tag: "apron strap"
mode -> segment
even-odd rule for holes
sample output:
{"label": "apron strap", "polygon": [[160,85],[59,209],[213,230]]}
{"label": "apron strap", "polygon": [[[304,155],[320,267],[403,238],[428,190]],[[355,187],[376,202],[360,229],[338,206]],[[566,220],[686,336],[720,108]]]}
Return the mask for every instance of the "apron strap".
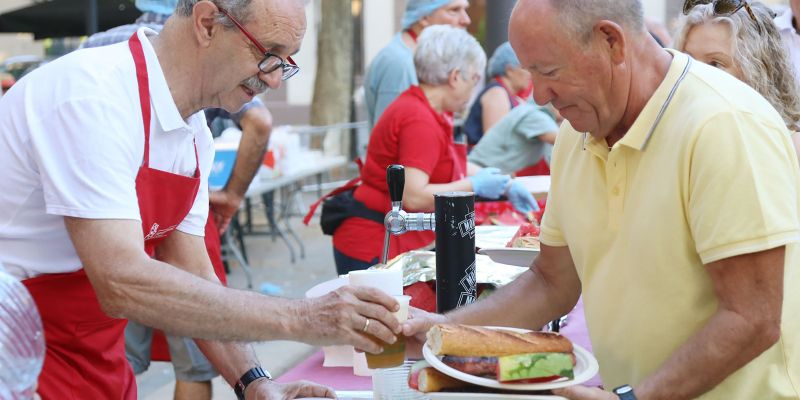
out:
{"label": "apron strap", "polygon": [[507,87],[500,77],[495,77],[495,81],[505,90],[509,98],[512,108],[516,107],[519,103],[516,93],[512,93],[509,87]]}
{"label": "apron strap", "polygon": [[[140,104],[144,128],[145,139],[144,142],[144,153],[142,166],[149,167],[149,147],[151,112],[150,102],[149,81],[143,47],[136,31],[129,39],[129,46],[134,60],[138,87]],[[196,144],[196,139],[193,139],[193,143],[196,162],[196,168],[194,172],[194,178],[200,178],[199,157]]]}
{"label": "apron strap", "polygon": [[415,43],[417,43],[418,39],[418,35],[411,29],[405,30],[414,42]]}
{"label": "apron strap", "polygon": [[141,42],[138,36],[138,32],[135,32],[128,41],[135,65],[140,104],[145,133],[144,146],[143,167],[149,167],[149,145],[150,131],[151,109],[150,104],[149,81],[147,71],[146,62]]}
{"label": "apron strap", "polygon": [[309,211],[303,219],[303,224],[308,225],[316,210],[323,201],[329,198],[337,195],[343,192],[354,189],[361,183],[361,171],[363,167],[363,163],[359,157],[355,161],[358,167],[359,175],[355,177],[338,188],[337,188],[320,198],[309,207]]}

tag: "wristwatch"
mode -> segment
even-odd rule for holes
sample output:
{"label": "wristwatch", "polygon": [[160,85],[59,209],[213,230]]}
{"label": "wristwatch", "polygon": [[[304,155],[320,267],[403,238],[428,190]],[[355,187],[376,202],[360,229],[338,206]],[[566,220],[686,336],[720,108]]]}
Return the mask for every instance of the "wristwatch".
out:
{"label": "wristwatch", "polygon": [[619,387],[613,389],[613,393],[617,395],[621,400],[637,400],[632,387],[626,384]]}
{"label": "wristwatch", "polygon": [[261,378],[267,378],[268,380],[272,380],[272,378],[268,371],[264,370],[259,366],[252,368],[246,372],[242,376],[234,385],[234,391],[238,399],[239,400],[245,400],[244,392],[248,385],[254,381]]}

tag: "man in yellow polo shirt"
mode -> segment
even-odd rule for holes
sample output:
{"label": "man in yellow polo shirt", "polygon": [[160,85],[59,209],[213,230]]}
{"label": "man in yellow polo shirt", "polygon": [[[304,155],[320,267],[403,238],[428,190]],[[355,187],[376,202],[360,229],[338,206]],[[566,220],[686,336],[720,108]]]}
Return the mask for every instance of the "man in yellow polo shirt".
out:
{"label": "man in yellow polo shirt", "polygon": [[725,73],[698,62],[679,52],[662,50],[644,28],[641,0],[520,0],[512,14],[509,38],[523,65],[531,70],[538,104],[552,103],[566,119],[558,136],[551,164],[553,181],[541,233],[542,250],[528,272],[486,300],[443,316],[417,314],[404,327],[404,335],[417,335],[436,322],[516,326],[534,329],[571,310],[582,293],[590,336],[605,386],[614,392],[577,386],[555,392],[570,399],[712,399],[717,400],[800,399],[800,173],[789,135],[778,113],[755,91]]}

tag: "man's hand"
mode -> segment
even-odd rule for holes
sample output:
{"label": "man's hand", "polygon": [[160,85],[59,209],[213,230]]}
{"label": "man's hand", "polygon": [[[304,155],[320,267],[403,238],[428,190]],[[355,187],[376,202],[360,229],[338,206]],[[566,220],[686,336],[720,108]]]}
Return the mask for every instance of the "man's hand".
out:
{"label": "man's hand", "polygon": [[224,233],[233,217],[239,208],[242,198],[239,196],[226,190],[209,191],[210,211],[213,212],[214,221],[218,228],[220,234]]}
{"label": "man's hand", "polygon": [[263,378],[250,383],[245,390],[245,399],[250,400],[279,400],[301,398],[336,398],[334,390],[328,387],[307,381],[299,381],[285,384],[279,383]]}
{"label": "man's hand", "polygon": [[422,354],[421,349],[426,340],[426,335],[429,329],[434,325],[448,323],[449,321],[445,315],[426,312],[426,311],[409,306],[409,311],[408,320],[402,324],[402,332],[406,339],[406,354],[409,359],[413,359],[422,358]]}
{"label": "man's hand", "polygon": [[565,397],[571,400],[619,400],[618,396],[610,392],[608,392],[598,388],[582,386],[574,386],[560,389],[554,389],[552,394],[559,396]]}
{"label": "man's hand", "polygon": [[359,349],[373,353],[379,353],[383,350],[381,344],[364,334],[370,335],[385,343],[393,343],[397,340],[395,334],[401,333],[401,327],[393,313],[399,310],[399,305],[394,298],[375,288],[356,286],[345,286],[322,297],[299,300],[300,307],[296,316],[298,323],[295,327],[296,340],[319,345],[350,344]]}

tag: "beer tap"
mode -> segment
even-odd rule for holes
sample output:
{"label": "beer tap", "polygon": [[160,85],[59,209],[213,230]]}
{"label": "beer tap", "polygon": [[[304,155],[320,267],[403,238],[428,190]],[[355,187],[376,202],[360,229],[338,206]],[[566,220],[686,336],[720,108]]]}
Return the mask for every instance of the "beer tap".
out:
{"label": "beer tap", "polygon": [[381,261],[385,265],[387,261],[391,235],[399,235],[411,231],[436,231],[436,292],[437,312],[442,313],[474,302],[477,297],[477,285],[475,263],[475,237],[474,192],[453,192],[435,193],[434,198],[435,213],[408,213],[402,210],[402,199],[405,180],[403,165],[390,165],[387,169],[387,181],[391,204],[391,209],[384,218],[385,231],[383,251]]}
{"label": "beer tap", "polygon": [[402,199],[404,188],[405,179],[404,168],[402,165],[390,165],[387,169],[387,182],[391,203],[391,209],[386,215],[384,219],[385,230],[383,251],[381,259],[381,263],[386,264],[388,257],[391,235],[400,235],[409,231],[435,231],[435,217],[433,213],[408,213],[402,210]]}

